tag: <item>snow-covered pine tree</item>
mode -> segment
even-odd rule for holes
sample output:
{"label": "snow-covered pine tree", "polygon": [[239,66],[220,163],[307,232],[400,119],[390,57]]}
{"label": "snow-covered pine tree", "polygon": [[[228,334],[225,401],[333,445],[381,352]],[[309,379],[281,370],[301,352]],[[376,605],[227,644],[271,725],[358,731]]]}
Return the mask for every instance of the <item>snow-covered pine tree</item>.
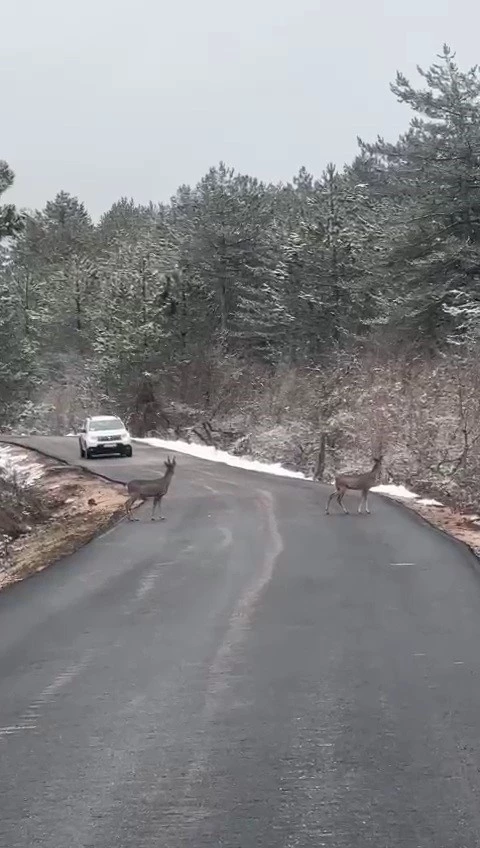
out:
{"label": "snow-covered pine tree", "polygon": [[429,341],[441,345],[452,328],[452,315],[446,308],[461,291],[476,299],[480,293],[480,73],[477,67],[461,73],[449,47],[445,45],[439,60],[426,71],[418,69],[426,87],[416,90],[400,72],[391,88],[398,100],[410,106],[414,113],[409,130],[392,145],[379,137],[374,145],[362,144],[363,151],[376,159],[386,170],[389,194],[394,193],[399,201],[385,225],[385,240],[391,245],[385,252],[385,266],[390,282],[390,295],[384,302],[391,323],[404,333],[407,329],[422,345]]}

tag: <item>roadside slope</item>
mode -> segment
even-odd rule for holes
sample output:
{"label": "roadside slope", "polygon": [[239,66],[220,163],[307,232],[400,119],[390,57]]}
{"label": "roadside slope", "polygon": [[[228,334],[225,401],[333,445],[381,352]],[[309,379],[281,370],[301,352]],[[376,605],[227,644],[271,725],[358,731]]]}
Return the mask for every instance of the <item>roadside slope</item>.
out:
{"label": "roadside slope", "polygon": [[123,487],[109,483],[79,468],[75,468],[26,448],[0,444],[1,478],[3,482],[0,498],[0,536],[2,543],[0,554],[0,589],[41,570],[76,550],[110,525],[121,516],[125,499]]}

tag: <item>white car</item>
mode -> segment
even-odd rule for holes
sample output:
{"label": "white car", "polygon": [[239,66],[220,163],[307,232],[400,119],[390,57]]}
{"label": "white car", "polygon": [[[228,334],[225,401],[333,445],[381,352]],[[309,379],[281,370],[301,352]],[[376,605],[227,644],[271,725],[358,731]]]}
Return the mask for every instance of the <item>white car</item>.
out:
{"label": "white car", "polygon": [[132,450],[131,437],[124,424],[119,417],[112,416],[94,416],[86,419],[79,433],[79,445],[81,458],[91,459],[94,454],[117,454],[128,457],[132,457]]}

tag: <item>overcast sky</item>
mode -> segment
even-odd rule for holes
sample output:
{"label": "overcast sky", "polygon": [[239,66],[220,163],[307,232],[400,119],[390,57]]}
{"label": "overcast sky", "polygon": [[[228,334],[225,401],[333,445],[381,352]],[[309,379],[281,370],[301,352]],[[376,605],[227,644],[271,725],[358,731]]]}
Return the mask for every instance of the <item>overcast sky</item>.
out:
{"label": "overcast sky", "polygon": [[2,104],[0,155],[16,170],[16,186],[3,197],[24,207],[40,207],[62,189],[81,197],[95,218],[123,194],[139,202],[167,200],[180,183],[193,183],[219,161],[269,181],[289,180],[302,164],[318,176],[329,160],[341,165],[355,155],[357,134],[367,140],[379,133],[393,140],[407,126],[410,110],[397,104],[388,87],[398,68],[415,80],[415,65],[429,66],[446,40],[455,51],[462,68],[479,61],[480,4],[470,0],[212,0],[26,0],[4,1],[1,12]]}

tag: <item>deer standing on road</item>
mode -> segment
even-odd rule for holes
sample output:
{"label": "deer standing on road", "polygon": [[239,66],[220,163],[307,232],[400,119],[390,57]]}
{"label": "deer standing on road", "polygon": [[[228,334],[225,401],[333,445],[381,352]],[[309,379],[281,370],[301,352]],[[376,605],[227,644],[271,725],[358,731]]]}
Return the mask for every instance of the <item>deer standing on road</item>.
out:
{"label": "deer standing on road", "polygon": [[374,485],[376,481],[378,472],[381,466],[383,456],[374,459],[374,465],[370,471],[362,473],[347,473],[335,475],[335,491],[331,493],[327,500],[325,513],[329,515],[329,507],[332,499],[336,496],[337,502],[342,508],[344,513],[348,514],[348,511],[343,504],[343,498],[347,490],[352,490],[361,491],[362,497],[358,509],[358,513],[361,513],[362,504],[365,504],[365,512],[369,514],[368,501],[368,495],[369,491]]}
{"label": "deer standing on road", "polygon": [[[151,520],[155,520],[155,512],[157,505],[161,505],[162,498],[166,495],[175,470],[176,460],[174,456],[171,461],[168,456],[165,462],[166,472],[162,478],[147,480],[133,480],[127,483],[127,489],[129,496],[125,504],[126,513],[129,520],[139,520],[132,517],[132,507],[138,499],[143,503],[151,497],[153,500]],[[164,516],[160,515],[160,520],[164,520]]]}

